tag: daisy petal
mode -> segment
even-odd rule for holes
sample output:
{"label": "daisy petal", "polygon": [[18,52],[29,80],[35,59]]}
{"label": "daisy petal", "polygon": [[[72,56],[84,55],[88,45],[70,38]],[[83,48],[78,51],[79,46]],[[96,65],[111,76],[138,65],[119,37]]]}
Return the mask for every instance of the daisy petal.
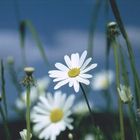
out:
{"label": "daisy petal", "polygon": [[62,81],[61,81],[56,84],[54,88],[55,89],[57,89],[66,84],[69,82],[69,79],[67,79]]}
{"label": "daisy petal", "polygon": [[91,62],[92,58],[88,58],[81,67],[81,70],[84,70],[89,63]]}
{"label": "daisy petal", "polygon": [[55,67],[62,71],[68,71],[69,69],[64,65],[60,63],[57,63],[56,62]]}
{"label": "daisy petal", "polygon": [[90,74],[80,74],[80,77],[85,78],[92,78],[92,75]]}
{"label": "daisy petal", "polygon": [[83,62],[84,62],[87,55],[87,51],[84,51],[81,56],[79,62],[79,66],[80,68],[83,64]]}
{"label": "daisy petal", "polygon": [[79,55],[80,54],[76,53],[71,55],[71,59],[72,67],[75,68],[75,67],[79,67]]}
{"label": "daisy petal", "polygon": [[72,67],[71,62],[71,61],[68,55],[65,55],[64,58],[65,62],[70,69]]}
{"label": "daisy petal", "polygon": [[88,79],[84,79],[84,78],[79,77],[77,78],[78,82],[83,83],[87,85],[91,84],[90,83]]}
{"label": "daisy petal", "polygon": [[55,82],[61,81],[69,78],[68,77],[68,76],[66,76],[62,77],[56,78],[52,81]]}
{"label": "daisy petal", "polygon": [[70,95],[67,99],[64,105],[64,111],[66,111],[70,109],[74,101],[75,97],[74,95]]}
{"label": "daisy petal", "polygon": [[91,64],[90,66],[85,69],[81,72],[82,74],[87,72],[91,70],[92,69],[93,69],[98,65],[96,64]]}
{"label": "daisy petal", "polygon": [[79,90],[79,83],[76,81],[74,81],[74,88],[75,92],[78,92]]}

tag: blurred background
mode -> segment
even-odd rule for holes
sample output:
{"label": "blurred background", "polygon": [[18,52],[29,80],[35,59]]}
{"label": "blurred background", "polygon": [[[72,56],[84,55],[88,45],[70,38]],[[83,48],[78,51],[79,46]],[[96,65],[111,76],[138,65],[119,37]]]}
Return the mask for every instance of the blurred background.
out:
{"label": "blurred background", "polygon": [[[25,42],[25,49],[27,61],[27,65],[35,67],[35,77],[38,78],[48,75],[48,70],[53,69],[55,62],[64,62],[63,55],[70,54],[76,52],[81,53],[87,49],[89,42],[89,38],[91,29],[94,25],[94,36],[92,39],[93,47],[93,62],[98,63],[98,67],[94,70],[93,74],[101,70],[105,69],[105,55],[106,43],[105,38],[106,25],[107,21],[115,21],[110,7],[106,8],[106,2],[102,0],[98,6],[96,0],[59,0],[59,2],[55,0],[0,0],[0,57],[6,65],[8,56],[13,56],[15,63],[15,68],[21,67],[22,63],[22,54],[20,42],[20,34],[19,30],[20,22],[24,20],[29,20],[32,24],[37,32],[42,44],[50,66],[46,65],[42,58],[41,54],[36,46],[36,43],[32,36],[32,34],[27,27]],[[136,60],[137,69],[140,70],[140,62],[139,64],[140,56],[140,49],[139,45],[140,43],[140,20],[138,15],[140,12],[140,1],[136,0],[132,2],[131,0],[124,1],[120,0],[117,0],[118,6],[120,10],[125,26],[133,46],[135,56]],[[10,80],[10,76],[8,72],[7,68],[5,68],[6,88],[6,92],[7,102],[9,110],[9,120],[13,120],[18,119],[18,115],[11,109],[15,102],[17,95],[15,88]],[[91,94],[92,102],[96,108],[100,108],[104,107],[105,103],[100,92],[95,92]],[[17,76],[19,81],[23,79],[24,73],[21,69]],[[113,71],[114,67],[112,58],[113,56],[111,51],[110,58],[110,67]],[[66,88],[62,88],[63,92],[74,93],[74,91]],[[54,84],[52,80],[48,90],[54,92],[53,88]],[[115,95],[113,95],[114,101],[114,107],[116,106]],[[80,94],[76,94],[77,98],[80,98]],[[98,7],[98,9],[94,9]]]}

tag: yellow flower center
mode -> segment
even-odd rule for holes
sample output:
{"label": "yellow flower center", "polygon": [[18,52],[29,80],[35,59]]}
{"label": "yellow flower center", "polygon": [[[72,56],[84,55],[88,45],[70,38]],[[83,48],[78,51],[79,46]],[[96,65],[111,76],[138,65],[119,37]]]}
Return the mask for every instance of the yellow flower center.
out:
{"label": "yellow flower center", "polygon": [[68,76],[73,78],[74,77],[78,76],[80,73],[80,68],[72,68],[74,69],[70,69],[68,72]]}
{"label": "yellow flower center", "polygon": [[52,109],[50,116],[51,122],[55,123],[60,121],[63,117],[63,115],[64,115],[62,110],[58,108],[57,108],[53,110]]}

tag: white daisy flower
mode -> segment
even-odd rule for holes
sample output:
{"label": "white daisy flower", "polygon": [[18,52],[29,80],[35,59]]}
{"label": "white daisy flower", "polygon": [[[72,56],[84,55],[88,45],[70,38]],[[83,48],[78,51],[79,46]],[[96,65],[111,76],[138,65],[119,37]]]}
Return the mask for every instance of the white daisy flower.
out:
{"label": "white daisy flower", "polygon": [[114,80],[114,75],[113,71],[109,70],[107,71],[104,70],[100,72],[96,74],[95,74],[94,78],[92,80],[91,85],[94,91],[95,90],[104,90],[108,89],[110,85],[111,85]]}
{"label": "white daisy flower", "polygon": [[[37,86],[33,87],[31,87],[30,98],[31,105],[33,104],[38,100],[39,96],[45,96],[45,93],[48,87],[50,81],[49,77],[44,77],[37,80]],[[26,107],[26,94],[27,94],[25,90],[21,95],[21,97],[17,99],[15,105],[18,110],[24,110]]]}
{"label": "white daisy flower", "polygon": [[66,94],[64,94],[60,91],[56,91],[53,97],[51,93],[47,93],[47,97],[40,97],[39,101],[37,105],[38,106],[34,106],[32,111],[31,112],[31,120],[34,124],[33,125],[33,132],[41,139],[43,139],[48,140],[48,139],[52,140],[56,140],[56,138],[60,133],[60,132],[65,130],[66,128],[71,129],[73,129],[73,127],[71,124],[73,121],[73,119],[69,117],[72,113],[71,110],[70,110],[73,104],[75,97],[74,95],[70,95],[67,99],[66,96]]}
{"label": "white daisy flower", "polygon": [[127,103],[132,101],[133,97],[131,93],[131,92],[130,88],[125,86],[126,85],[121,85],[121,83],[119,88],[117,88],[120,98],[123,103]]}
{"label": "white daisy flower", "polygon": [[[27,140],[27,131],[28,130],[24,129],[23,130],[19,132],[21,137],[21,140]],[[32,138],[32,134],[30,134],[30,138]]]}
{"label": "white daisy flower", "polygon": [[74,87],[75,92],[78,92],[79,90],[79,83],[82,83],[88,85],[90,84],[90,80],[89,82],[88,78],[92,78],[92,76],[93,75],[89,74],[86,73],[92,69],[93,69],[98,65],[96,64],[90,64],[92,58],[90,58],[86,59],[87,53],[87,51],[84,51],[80,57],[78,53],[71,54],[71,57],[70,57],[67,55],[64,56],[64,59],[67,66],[66,66],[61,63],[56,63],[55,66],[58,70],[53,70],[49,71],[49,76],[53,78],[54,78],[53,82],[59,82],[55,85],[54,89],[57,89],[66,84],[69,83],[69,87]]}

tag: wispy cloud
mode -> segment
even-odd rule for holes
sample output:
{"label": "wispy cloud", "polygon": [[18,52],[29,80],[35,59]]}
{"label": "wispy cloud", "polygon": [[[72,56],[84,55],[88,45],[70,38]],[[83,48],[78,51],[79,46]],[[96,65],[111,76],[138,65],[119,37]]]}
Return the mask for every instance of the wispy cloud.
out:
{"label": "wispy cloud", "polygon": [[[13,56],[17,63],[20,63],[21,61],[21,54],[20,41],[18,32],[10,30],[1,30],[0,33],[0,57],[4,59],[7,59],[8,56]],[[30,62],[33,62],[40,59],[41,58],[39,53],[37,49],[33,49],[35,48],[35,44],[31,41],[32,40],[26,39],[26,48],[29,48],[27,49],[26,50],[27,57]]]}
{"label": "wispy cloud", "polygon": [[[62,59],[65,54],[69,54],[73,52],[81,52],[87,48],[88,42],[88,32],[80,30],[64,30],[56,33],[53,37],[53,43],[51,44],[44,44],[45,51],[49,61],[55,61],[58,59]],[[17,62],[18,64],[21,60],[21,52],[20,45],[19,36],[18,32],[10,30],[3,30],[1,31],[0,32],[0,57],[4,59],[5,59],[9,56],[13,56]],[[37,63],[42,60],[40,53],[37,48],[35,43],[34,43],[30,37],[26,39],[26,53],[27,59],[29,63]],[[94,54],[95,58],[99,58],[102,59],[104,55],[105,49],[105,37],[103,33],[99,33],[99,32],[95,34],[94,43]],[[140,28],[132,27],[127,27],[127,30],[132,43],[135,47],[139,46],[140,42],[140,38],[139,40],[140,34]]]}

